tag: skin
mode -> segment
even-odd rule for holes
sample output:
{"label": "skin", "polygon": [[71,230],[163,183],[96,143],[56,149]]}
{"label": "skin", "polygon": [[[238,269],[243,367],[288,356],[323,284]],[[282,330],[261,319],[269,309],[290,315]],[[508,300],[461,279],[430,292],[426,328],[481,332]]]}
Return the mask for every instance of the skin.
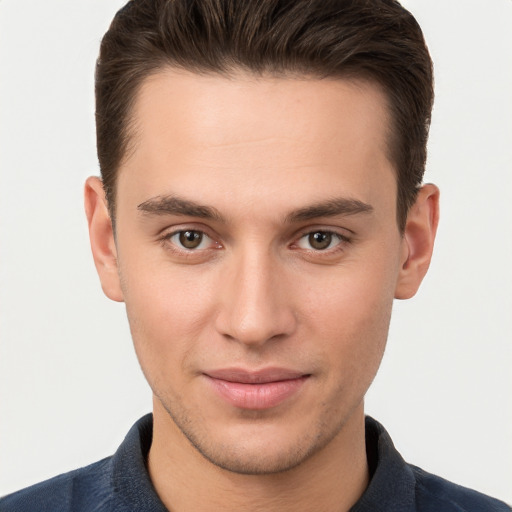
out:
{"label": "skin", "polygon": [[[85,199],[93,253],[104,292],[113,300],[125,302],[134,344],[142,368],[154,394],[154,435],[148,463],[150,475],[160,497],[169,510],[294,510],[348,510],[359,498],[369,482],[365,450],[363,398],[378,369],[386,343],[393,299],[414,296],[430,263],[438,217],[438,188],[425,184],[409,214],[403,235],[396,224],[396,174],[388,156],[389,119],[385,96],[375,84],[354,81],[259,77],[239,73],[230,78],[166,70],[146,79],[134,105],[134,147],[119,169],[114,237],[100,179],[93,177],[86,182]],[[276,406],[255,410],[228,404],[210,384],[208,372],[234,367],[252,371],[272,367],[287,368],[306,376],[298,391]],[[196,249],[187,249],[182,245],[184,231],[203,239]],[[344,207],[336,213],[324,207],[335,200]],[[313,234],[329,243],[320,249]],[[190,210],[190,201],[202,208]]]}

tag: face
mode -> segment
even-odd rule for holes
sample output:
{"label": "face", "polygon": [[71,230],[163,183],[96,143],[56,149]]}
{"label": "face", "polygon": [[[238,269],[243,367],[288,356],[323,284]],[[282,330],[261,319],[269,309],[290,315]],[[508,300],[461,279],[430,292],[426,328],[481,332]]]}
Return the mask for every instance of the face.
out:
{"label": "face", "polygon": [[396,182],[394,169],[387,156],[386,138],[389,122],[384,94],[372,84],[339,80],[201,76],[168,70],[146,79],[134,108],[133,148],[118,172],[116,250],[121,289],[138,358],[156,398],[155,414],[165,415],[205,457],[220,467],[243,473],[275,472],[296,466],[340,436],[355,414],[361,417],[363,397],[377,371],[385,346],[392,305],[405,248],[396,224]]}

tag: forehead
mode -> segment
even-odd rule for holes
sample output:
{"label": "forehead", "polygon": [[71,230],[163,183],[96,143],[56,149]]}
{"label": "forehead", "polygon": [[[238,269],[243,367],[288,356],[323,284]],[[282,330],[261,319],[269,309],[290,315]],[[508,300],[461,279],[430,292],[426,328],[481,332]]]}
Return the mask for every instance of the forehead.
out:
{"label": "forehead", "polygon": [[[394,176],[387,149],[389,120],[385,94],[377,86],[367,82],[342,79],[322,79],[302,77],[258,77],[241,73],[233,76],[201,75],[183,71],[165,70],[147,78],[140,89],[134,106],[131,137],[134,147],[120,169],[118,194],[127,184],[142,200],[166,193],[175,193],[196,199],[216,197],[220,202],[235,194],[248,200],[259,191],[275,204],[286,203],[283,192],[295,193],[298,200],[325,200],[336,183],[336,195],[358,196],[366,202],[383,190],[382,180],[393,183],[393,187],[388,187],[394,201],[395,195]],[[311,197],[314,190],[318,191],[318,197]]]}
{"label": "forehead", "polygon": [[[378,123],[383,130],[371,130],[367,135],[374,136],[371,141],[385,151],[388,118],[387,97],[378,85],[369,81],[353,79],[321,79],[303,76],[258,76],[240,72],[227,76],[215,74],[200,74],[172,69],[168,69],[149,76],[142,84],[137,94],[132,117],[135,137],[143,135],[137,128],[148,129],[150,123],[156,128],[174,129],[172,134],[182,140],[220,144],[246,141],[259,135],[269,137],[281,137],[286,135],[298,139],[318,135],[320,131],[330,130],[333,135],[340,135],[337,143],[342,150],[344,142],[352,143],[344,129],[350,125],[353,132],[356,127],[368,128],[370,123]],[[171,127],[171,115],[178,121]]]}

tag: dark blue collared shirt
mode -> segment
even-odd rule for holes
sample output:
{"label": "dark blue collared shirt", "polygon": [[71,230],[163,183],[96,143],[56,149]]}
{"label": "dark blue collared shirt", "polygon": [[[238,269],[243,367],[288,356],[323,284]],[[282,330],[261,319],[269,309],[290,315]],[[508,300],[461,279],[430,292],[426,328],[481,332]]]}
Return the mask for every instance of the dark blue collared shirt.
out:
{"label": "dark blue collared shirt", "polygon": [[[17,492],[0,499],[0,512],[168,512],[156,493],[149,477],[146,462],[152,438],[152,416],[149,414],[138,421],[132,428],[114,455],[86,467],[56,477]],[[457,485],[435,476],[405,462],[395,448],[388,434],[380,424],[368,416],[366,422],[366,444],[371,476],[370,484],[361,498],[352,508],[350,512],[512,512],[512,508],[502,502],[477,492]]]}

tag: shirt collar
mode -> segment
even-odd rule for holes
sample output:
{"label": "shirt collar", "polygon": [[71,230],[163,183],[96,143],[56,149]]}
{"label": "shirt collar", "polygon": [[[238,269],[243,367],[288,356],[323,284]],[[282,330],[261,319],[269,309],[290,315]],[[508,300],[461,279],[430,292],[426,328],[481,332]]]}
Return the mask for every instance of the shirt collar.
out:
{"label": "shirt collar", "polygon": [[150,479],[146,462],[152,440],[152,433],[153,421],[152,414],[148,414],[135,423],[114,455],[112,461],[113,512],[122,512],[136,510],[140,512],[168,512],[158,496]]}
{"label": "shirt collar", "polygon": [[[365,422],[367,455],[371,477],[370,484],[358,502],[352,507],[350,512],[372,512],[376,510],[392,510],[396,512],[415,512],[415,479],[412,471],[395,448],[390,437],[382,425],[368,415]],[[152,439],[152,415],[148,414],[139,420],[131,429],[113,457],[112,462],[113,512],[120,512],[135,510],[142,512],[168,512],[159,498],[150,479],[146,462]]]}
{"label": "shirt collar", "polygon": [[351,508],[350,512],[367,512],[379,510],[393,510],[393,512],[412,512],[416,511],[415,502],[415,478],[411,469],[397,451],[389,435],[381,424],[367,415],[365,421],[367,458],[370,469],[371,479],[369,485],[357,503]]}

